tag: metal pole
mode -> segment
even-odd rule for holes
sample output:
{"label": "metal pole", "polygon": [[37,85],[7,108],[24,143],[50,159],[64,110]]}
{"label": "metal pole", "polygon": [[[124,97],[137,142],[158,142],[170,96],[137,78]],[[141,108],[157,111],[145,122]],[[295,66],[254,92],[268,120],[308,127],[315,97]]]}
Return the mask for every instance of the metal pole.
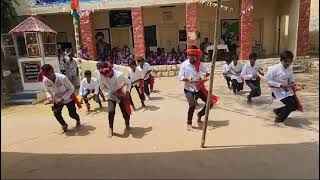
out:
{"label": "metal pole", "polygon": [[207,126],[209,114],[209,109],[210,111],[212,93],[213,85],[214,74],[215,64],[217,58],[217,54],[218,38],[219,33],[218,32],[218,27],[220,27],[220,16],[221,0],[217,0],[217,7],[215,19],[215,30],[214,41],[214,45],[213,54],[211,62],[211,68],[209,86],[209,91],[207,101],[207,105],[205,111],[205,117],[203,130],[201,142],[201,148],[204,148],[205,141],[206,135]]}
{"label": "metal pole", "polygon": [[79,78],[81,79],[82,77],[81,63],[82,63],[80,55],[80,45],[79,24],[79,20],[80,18],[76,10],[74,9],[72,13],[73,19],[73,23],[75,34],[76,50],[76,54],[78,61]]}

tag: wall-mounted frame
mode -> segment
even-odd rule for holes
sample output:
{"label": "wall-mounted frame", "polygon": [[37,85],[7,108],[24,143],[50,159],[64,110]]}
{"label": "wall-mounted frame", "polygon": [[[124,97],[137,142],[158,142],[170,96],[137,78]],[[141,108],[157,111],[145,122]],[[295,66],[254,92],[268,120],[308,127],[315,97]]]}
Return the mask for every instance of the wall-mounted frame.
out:
{"label": "wall-mounted frame", "polygon": [[96,36],[97,32],[102,32],[104,35],[104,41],[109,44],[110,44],[110,45],[112,48],[110,36],[110,32],[109,28],[103,28],[101,29],[95,29],[95,34]]}

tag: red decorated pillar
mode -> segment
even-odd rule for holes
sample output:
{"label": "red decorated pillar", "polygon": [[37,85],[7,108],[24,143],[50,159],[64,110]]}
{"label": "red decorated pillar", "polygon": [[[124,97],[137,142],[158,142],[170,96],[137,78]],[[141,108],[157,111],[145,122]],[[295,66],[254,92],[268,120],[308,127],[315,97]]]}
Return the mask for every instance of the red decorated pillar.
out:
{"label": "red decorated pillar", "polygon": [[300,0],[299,11],[298,29],[297,42],[297,56],[306,56],[308,55],[309,45],[309,30],[310,12],[310,8],[311,0]]}
{"label": "red decorated pillar", "polygon": [[197,19],[198,13],[197,6],[197,2],[193,2],[191,3],[187,3],[186,6],[186,22],[187,40],[187,46],[188,48],[193,45],[197,46],[198,42],[197,33],[198,35],[198,24]]}
{"label": "red decorated pillar", "polygon": [[91,11],[85,10],[86,11],[82,11],[82,13],[80,17],[80,22],[81,40],[83,48],[87,48],[89,57],[92,60],[97,60],[96,45],[96,41],[94,32],[93,15]]}
{"label": "red decorated pillar", "polygon": [[253,0],[242,0],[241,5],[241,9],[240,36],[240,59],[243,60],[247,60],[252,50],[252,43],[253,25],[253,21],[254,19],[253,14],[253,10],[249,11],[247,10],[251,7],[253,7]]}
{"label": "red decorated pillar", "polygon": [[138,7],[136,8],[132,8],[131,10],[132,18],[133,34],[134,40],[135,58],[144,57],[145,57],[145,49],[144,32],[144,28],[143,15],[143,11],[142,7]]}

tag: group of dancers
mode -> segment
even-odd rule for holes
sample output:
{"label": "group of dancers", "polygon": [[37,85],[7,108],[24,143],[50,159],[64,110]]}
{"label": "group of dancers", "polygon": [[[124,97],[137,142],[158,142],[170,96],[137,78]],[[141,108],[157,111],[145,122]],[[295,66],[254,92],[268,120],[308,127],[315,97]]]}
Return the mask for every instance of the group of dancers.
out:
{"label": "group of dancers", "polygon": [[[69,116],[76,120],[76,127],[81,127],[80,118],[75,107],[81,108],[83,100],[89,112],[90,106],[89,102],[92,98],[102,108],[101,99],[108,102],[109,138],[113,137],[115,110],[117,103],[122,113],[126,126],[125,131],[130,130],[130,125],[131,107],[136,111],[131,95],[132,88],[136,88],[142,107],[145,107],[145,100],[150,98],[150,94],[153,90],[154,78],[152,75],[152,67],[142,57],[135,60],[130,58],[129,63],[130,70],[127,76],[120,71],[114,69],[112,64],[108,62],[101,62],[97,63],[96,77],[92,77],[91,71],[87,70],[84,72],[85,78],[81,80],[79,92],[81,98],[80,101],[74,93],[75,88],[65,75],[59,73],[55,73],[53,68],[50,64],[46,64],[41,67],[41,71],[39,75],[39,80],[43,82],[49,103],[52,104],[52,110],[55,117],[62,127],[64,131],[68,131],[68,125],[64,120],[61,113],[64,106],[68,107]],[[200,58],[202,54],[201,50],[194,46],[187,50],[187,59],[181,64],[178,77],[180,81],[184,81],[184,92],[189,106],[187,117],[187,129],[191,131],[193,115],[197,105],[198,98],[205,102],[205,106],[197,113],[197,123],[202,126],[201,119],[205,114],[208,92],[204,84],[208,80],[210,75],[209,70],[201,63]],[[299,110],[303,110],[295,94],[296,86],[293,76],[293,72],[291,64],[293,60],[293,54],[289,51],[284,51],[280,56],[280,63],[275,65],[268,69],[267,78],[267,82],[272,91],[272,96],[286,105],[273,111],[276,115],[275,122],[279,127],[292,111]],[[226,62],[223,74],[227,82],[229,88],[235,93],[242,90],[244,82],[252,89],[248,96],[248,103],[251,103],[251,99],[261,95],[260,82],[259,75],[264,75],[260,66],[256,64],[257,54],[251,53],[247,64],[243,65],[239,63],[236,55],[231,56]],[[210,102],[210,109],[218,101],[218,97],[213,95]],[[107,93],[107,97],[103,96]]]}

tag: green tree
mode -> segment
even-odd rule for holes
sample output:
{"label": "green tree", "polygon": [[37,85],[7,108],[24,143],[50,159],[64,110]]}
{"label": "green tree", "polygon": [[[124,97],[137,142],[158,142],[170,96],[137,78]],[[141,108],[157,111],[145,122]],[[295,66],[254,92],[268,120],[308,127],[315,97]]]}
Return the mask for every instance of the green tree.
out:
{"label": "green tree", "polygon": [[13,24],[14,24],[17,22],[17,18],[18,16],[16,11],[14,7],[14,4],[18,5],[20,4],[16,1],[18,0],[1,0],[1,33],[6,33],[9,31]]}

